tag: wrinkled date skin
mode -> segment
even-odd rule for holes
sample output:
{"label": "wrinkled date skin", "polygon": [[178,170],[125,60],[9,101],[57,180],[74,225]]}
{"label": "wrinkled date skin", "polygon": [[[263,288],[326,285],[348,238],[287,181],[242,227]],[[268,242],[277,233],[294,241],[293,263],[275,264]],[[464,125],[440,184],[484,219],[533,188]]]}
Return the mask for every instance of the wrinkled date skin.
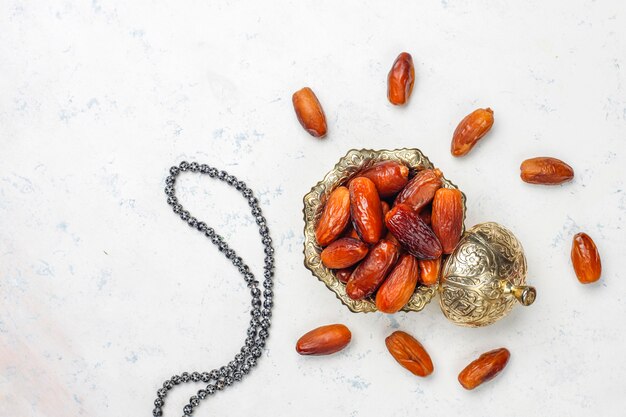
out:
{"label": "wrinkled date skin", "polygon": [[463,206],[462,195],[460,191],[456,189],[439,188],[436,193],[433,202],[432,210],[431,227],[441,244],[444,254],[450,254],[455,248],[460,240],[463,228]]}
{"label": "wrinkled date skin", "polygon": [[304,335],[297,341],[296,350],[300,355],[326,355],[338,352],[346,347],[351,342],[351,332],[344,324],[333,324],[331,325],[322,326],[310,331]]}
{"label": "wrinkled date skin", "polygon": [[429,228],[415,211],[410,207],[404,204],[398,204],[386,215],[386,224],[388,229],[408,252],[420,260],[425,259],[436,259],[442,256],[442,248],[440,243],[433,231]]}
{"label": "wrinkled date skin", "polygon": [[397,264],[387,277],[376,293],[376,306],[378,310],[384,313],[393,314],[400,310],[407,304],[415,290],[419,277],[419,268],[417,259],[409,254],[403,254],[400,258]]}
{"label": "wrinkled date skin", "polygon": [[299,122],[306,131],[313,136],[321,138],[327,134],[327,127],[325,115],[320,103],[313,91],[309,87],[305,87],[293,94],[292,99],[293,106]]}
{"label": "wrinkled date skin", "polygon": [[580,282],[584,284],[592,283],[598,281],[601,275],[602,270],[600,256],[594,241],[585,233],[577,233],[573,239],[571,253],[571,259],[577,277]]}
{"label": "wrinkled date skin", "polygon": [[346,227],[350,219],[350,195],[347,187],[339,186],[329,196],[324,208],[322,215],[317,225],[315,232],[317,242],[321,246],[326,246],[340,236],[343,231]]}
{"label": "wrinkled date skin", "polygon": [[396,58],[388,75],[388,100],[394,105],[404,105],[408,100],[412,92],[415,79],[415,72],[412,57],[409,53],[403,52]]}
{"label": "wrinkled date skin", "polygon": [[438,169],[427,169],[420,171],[408,182],[406,186],[398,195],[393,205],[402,204],[406,204],[412,207],[414,210],[419,211],[432,201],[437,190],[442,187],[442,182],[441,178],[442,174]]}
{"label": "wrinkled date skin", "polygon": [[569,165],[559,159],[548,157],[537,157],[523,161],[520,167],[520,176],[523,181],[531,184],[552,185],[557,185],[572,180],[574,176],[574,171]]}
{"label": "wrinkled date skin", "polygon": [[361,260],[367,255],[368,249],[368,245],[359,240],[351,238],[342,238],[333,242],[321,252],[321,258],[322,262],[327,268],[334,269],[340,269],[349,267],[355,264]]}
{"label": "wrinkled date skin", "polygon": [[336,278],[341,282],[345,284],[347,283],[353,272],[353,268],[345,268],[343,269],[337,270],[335,273]]}
{"label": "wrinkled date skin", "polygon": [[375,165],[371,168],[365,171],[360,175],[370,179],[375,185],[381,198],[387,198],[396,194],[405,187],[408,181],[409,170],[407,166],[398,162],[392,161],[386,161]]}
{"label": "wrinkled date skin", "polygon": [[366,257],[358,266],[354,271],[346,286],[346,292],[349,297],[354,300],[360,300],[370,295],[376,291],[398,259],[399,253],[399,249],[395,244],[383,239],[371,249]]}
{"label": "wrinkled date skin", "polygon": [[485,353],[471,363],[459,374],[458,379],[461,385],[467,390],[471,390],[488,381],[494,378],[497,374],[501,372],[507,364],[510,357],[510,352],[505,348],[500,348]]}
{"label": "wrinkled date skin", "polygon": [[419,260],[420,278],[420,282],[425,285],[430,286],[437,284],[439,280],[440,272],[442,263],[441,258],[430,260]]}
{"label": "wrinkled date skin", "polygon": [[378,242],[382,236],[383,226],[382,208],[381,201],[374,183],[370,179],[363,177],[357,177],[352,180],[349,185],[350,199],[350,209],[353,226],[362,241],[371,244]]}
{"label": "wrinkled date skin", "polygon": [[492,128],[494,121],[493,111],[489,108],[485,109],[478,109],[471,113],[462,120],[457,127],[453,135],[451,150],[452,155],[457,157],[466,155],[487,132]]}
{"label": "wrinkled date skin", "polygon": [[396,331],[386,338],[385,342],[388,350],[397,362],[416,376],[425,377],[429,375],[435,370],[431,359],[429,355],[422,345],[414,338],[410,335],[402,331]]}

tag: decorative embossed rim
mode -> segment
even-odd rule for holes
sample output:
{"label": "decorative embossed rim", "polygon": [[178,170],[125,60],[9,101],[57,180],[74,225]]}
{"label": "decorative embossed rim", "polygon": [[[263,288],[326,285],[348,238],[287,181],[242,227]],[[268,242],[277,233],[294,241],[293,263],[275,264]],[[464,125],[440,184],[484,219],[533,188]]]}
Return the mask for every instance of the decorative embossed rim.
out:
{"label": "decorative embossed rim", "polygon": [[[356,301],[349,298],[346,293],[344,284],[337,279],[332,271],[324,266],[321,261],[320,254],[322,249],[317,243],[315,237],[315,226],[322,212],[323,204],[330,193],[338,186],[344,183],[356,174],[381,161],[395,160],[402,162],[408,166],[413,174],[417,171],[435,167],[432,163],[420,150],[403,148],[394,150],[371,150],[367,149],[351,150],[343,157],[339,161],[331,171],[304,196],[304,265],[337,296],[339,300],[353,312],[361,312],[365,313],[377,311],[374,300],[370,298]],[[437,286],[430,287],[419,285],[409,302],[402,311],[420,311],[431,301],[437,291]],[[444,187],[458,189],[458,187],[443,176]],[[464,220],[466,208],[465,204],[466,198],[462,192],[464,215]]]}

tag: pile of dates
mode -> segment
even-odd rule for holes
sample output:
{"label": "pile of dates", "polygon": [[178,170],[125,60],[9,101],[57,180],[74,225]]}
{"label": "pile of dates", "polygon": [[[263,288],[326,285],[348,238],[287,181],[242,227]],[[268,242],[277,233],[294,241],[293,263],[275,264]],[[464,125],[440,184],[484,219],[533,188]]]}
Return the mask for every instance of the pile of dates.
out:
{"label": "pile of dates", "polygon": [[378,310],[385,313],[394,313],[402,309],[409,301],[418,285],[435,285],[438,279],[443,255],[451,253],[459,241],[463,230],[464,208],[462,194],[458,189],[443,188],[442,173],[437,169],[425,169],[417,171],[411,179],[409,167],[398,161],[383,161],[360,173],[332,191],[327,200],[315,231],[317,243],[324,248],[321,254],[321,261],[327,268],[335,270],[336,277],[346,285],[346,294],[355,301],[373,296]]}

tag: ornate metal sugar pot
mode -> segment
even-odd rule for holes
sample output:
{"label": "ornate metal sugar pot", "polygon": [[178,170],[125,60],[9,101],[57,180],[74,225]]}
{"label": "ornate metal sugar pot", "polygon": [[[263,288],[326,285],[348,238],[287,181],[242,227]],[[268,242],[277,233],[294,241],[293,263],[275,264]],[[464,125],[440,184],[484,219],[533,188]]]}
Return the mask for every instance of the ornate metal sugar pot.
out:
{"label": "ornate metal sugar pot", "polygon": [[536,295],[536,288],[525,285],[527,270],[526,259],[521,244],[509,230],[496,223],[490,222],[476,225],[466,232],[453,252],[444,263],[439,288],[441,308],[445,316],[456,324],[473,327],[486,326],[507,315],[517,302],[527,306],[534,302]]}

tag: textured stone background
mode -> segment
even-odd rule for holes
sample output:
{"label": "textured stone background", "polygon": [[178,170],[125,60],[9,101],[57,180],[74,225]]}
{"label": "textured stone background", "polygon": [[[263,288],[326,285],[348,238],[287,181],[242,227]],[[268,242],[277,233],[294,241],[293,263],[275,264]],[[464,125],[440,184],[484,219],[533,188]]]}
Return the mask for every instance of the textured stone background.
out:
{"label": "textured stone background", "polygon": [[[185,370],[208,370],[229,360],[242,343],[248,316],[248,295],[239,275],[206,241],[172,214],[162,193],[167,167],[184,159],[210,163],[241,177],[259,194],[277,248],[276,304],[271,339],[259,367],[241,384],[208,400],[197,412],[198,416],[220,415],[437,416],[623,415],[626,336],[625,223],[626,105],[626,2],[620,1],[347,1],[36,1],[3,0],[0,11],[0,416],[96,417],[150,415],[155,391],[164,378]],[[352,315],[302,266],[302,197],[351,148],[419,147],[468,195],[468,225],[493,219],[512,228],[526,247],[531,279],[540,293],[536,303],[485,329],[459,329],[446,321],[434,302],[422,314]],[[261,246],[244,202],[236,193],[212,180],[189,174],[182,178],[178,194],[191,211],[224,234],[257,271],[262,263]],[[436,362],[435,374],[422,381],[400,368],[387,353],[382,339],[394,329],[408,330],[423,342]],[[353,345],[331,358],[301,358],[294,351],[294,341],[307,329],[330,322],[344,322],[353,329]],[[456,383],[457,372],[480,352],[503,345],[512,351],[511,363],[497,381],[469,394]],[[478,106],[495,109],[495,129],[467,158],[456,160],[449,155],[449,140],[458,120]],[[525,158],[540,155],[558,156],[572,164],[577,176],[573,183],[555,188],[532,187],[518,180],[518,164]],[[595,238],[603,258],[604,274],[601,283],[583,287],[575,279],[569,260],[571,236],[582,229]],[[322,141],[310,137],[299,128],[291,107],[291,93],[306,84],[315,89],[327,112],[330,134]],[[386,74],[395,56],[404,49],[414,54],[417,80],[409,107],[390,107],[385,98]],[[177,416],[195,387],[175,389],[165,409],[167,416]]]}

